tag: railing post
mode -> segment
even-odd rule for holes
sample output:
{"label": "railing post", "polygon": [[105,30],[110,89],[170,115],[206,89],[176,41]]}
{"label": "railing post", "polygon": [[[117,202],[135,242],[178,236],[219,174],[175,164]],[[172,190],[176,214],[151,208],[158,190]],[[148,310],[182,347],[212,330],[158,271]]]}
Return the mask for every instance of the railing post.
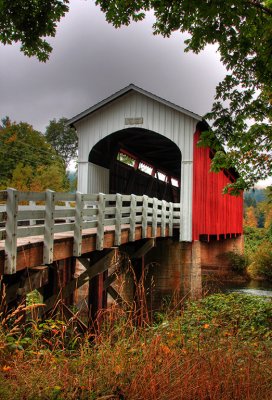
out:
{"label": "railing post", "polygon": [[19,200],[18,195],[18,191],[9,187],[7,190],[7,194],[6,211],[7,215],[6,228],[6,233],[5,246],[6,256],[4,268],[4,274],[12,274],[16,273],[17,255],[17,227],[18,205]]}
{"label": "railing post", "polygon": [[171,201],[169,204],[169,236],[173,236],[173,204]]}
{"label": "railing post", "polygon": [[81,255],[82,247],[82,239],[83,219],[83,213],[84,207],[83,194],[79,192],[76,192],[76,200],[75,217],[74,236],[73,251],[73,255],[77,257]]}
{"label": "railing post", "polygon": [[55,202],[55,192],[51,190],[47,189],[45,193],[45,214],[44,239],[43,260],[44,264],[52,264],[53,262],[53,258],[54,236],[54,224]]}
{"label": "railing post", "polygon": [[115,221],[115,240],[114,242],[115,246],[119,246],[121,243],[121,227],[122,209],[122,195],[118,193],[116,195],[116,202]]}
{"label": "railing post", "polygon": [[131,197],[130,217],[130,228],[129,237],[129,241],[135,241],[135,237],[136,221],[136,205],[137,207],[136,195],[132,194]]}
{"label": "railing post", "polygon": [[152,219],[152,236],[155,237],[157,236],[157,227],[158,209],[158,200],[157,198],[153,198],[153,202]]}
{"label": "railing post", "polygon": [[142,238],[146,238],[147,236],[147,227],[148,207],[148,197],[147,195],[143,195],[143,203],[142,220]]}
{"label": "railing post", "polygon": [[98,198],[98,214],[97,231],[96,246],[96,250],[103,250],[104,242],[104,230],[105,210],[105,196],[103,193],[99,193]]}
{"label": "railing post", "polygon": [[180,214],[179,223],[179,241],[183,241],[181,240],[181,236],[182,230],[181,232],[182,224],[182,219],[181,208],[181,204],[179,204],[179,210]]}
{"label": "railing post", "polygon": [[162,204],[161,217],[161,236],[164,237],[166,236],[166,201],[164,200],[162,200]]}
{"label": "railing post", "polygon": [[[35,208],[36,202],[32,200],[30,200],[29,203],[29,207],[31,207]],[[32,226],[34,226],[36,224],[36,220],[32,219],[29,220],[29,225]]]}

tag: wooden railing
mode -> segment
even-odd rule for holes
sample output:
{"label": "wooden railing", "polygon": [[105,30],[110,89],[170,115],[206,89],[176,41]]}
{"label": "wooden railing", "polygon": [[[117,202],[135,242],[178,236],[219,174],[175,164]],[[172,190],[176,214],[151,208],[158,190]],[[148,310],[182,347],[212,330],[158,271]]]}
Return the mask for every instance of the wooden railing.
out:
{"label": "wooden railing", "polygon": [[147,226],[152,225],[152,236],[156,236],[157,226],[161,226],[161,236],[165,237],[167,227],[169,236],[173,236],[173,227],[180,227],[180,204],[143,196],[114,194],[103,194],[61,193],[48,190],[44,192],[21,192],[14,189],[0,191],[0,240],[5,240],[5,250],[6,256],[4,273],[11,274],[16,272],[17,238],[23,238],[39,236],[44,243],[43,252],[43,264],[49,264],[53,263],[54,234],[64,232],[73,232],[73,255],[77,257],[81,255],[82,237],[85,229],[96,228],[96,249],[101,251],[104,247],[104,237],[105,227],[114,226],[115,246],[121,245],[121,236],[122,226],[126,225],[129,229],[129,240],[134,242],[136,226],[142,226],[142,238],[147,238]]}

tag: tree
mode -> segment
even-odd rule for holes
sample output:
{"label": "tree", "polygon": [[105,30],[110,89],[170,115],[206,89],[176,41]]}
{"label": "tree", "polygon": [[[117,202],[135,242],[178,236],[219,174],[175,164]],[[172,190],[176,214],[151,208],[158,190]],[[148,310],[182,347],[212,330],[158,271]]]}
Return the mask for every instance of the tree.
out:
{"label": "tree", "polygon": [[248,207],[245,214],[245,225],[251,227],[257,227],[257,219],[255,215],[255,209],[251,206],[252,207]]}
{"label": "tree", "polygon": [[[34,130],[32,126],[26,123],[22,122],[18,124],[10,121],[7,116],[3,121],[0,131],[0,188],[4,189],[8,186],[13,186],[20,190],[44,190],[45,186],[52,188],[56,187],[59,189],[64,189],[67,187],[65,169],[64,164],[62,160],[40,132]],[[49,178],[55,175],[55,180]],[[47,182],[44,176],[47,175]],[[36,182],[44,182],[39,184]]]}
{"label": "tree", "polygon": [[75,159],[77,155],[78,141],[77,135],[75,129],[67,125],[67,119],[63,117],[57,121],[55,119],[51,120],[49,124],[46,129],[45,137],[48,143],[50,143],[57,153],[63,160],[67,169],[68,165],[71,160]]}
{"label": "tree", "polygon": [[0,42],[4,44],[10,44],[14,42],[21,42],[21,49],[27,56],[36,56],[41,61],[46,61],[52,49],[51,45],[43,38],[55,36],[57,23],[68,10],[69,0],[0,0]]}
{"label": "tree", "polygon": [[59,164],[52,164],[48,166],[41,165],[35,170],[29,165],[25,165],[20,162],[16,167],[13,172],[12,177],[8,183],[8,187],[13,187],[20,191],[35,191],[39,192],[44,191],[49,188],[52,190],[60,192],[69,188],[69,185],[65,175],[63,167]]}
{"label": "tree", "polygon": [[[191,38],[184,40],[187,46],[186,51],[200,52],[208,44],[217,44],[221,59],[228,72],[224,80],[217,86],[215,100],[212,111],[206,115],[207,119],[213,121],[213,130],[203,133],[200,144],[214,147],[217,152],[213,160],[212,168],[215,172],[223,168],[236,167],[240,173],[240,178],[227,189],[235,194],[244,188],[252,186],[257,180],[266,178],[271,173],[272,165],[272,92],[271,88],[272,66],[271,46],[272,38],[272,0],[263,1],[257,0],[207,0],[203,1],[195,0],[96,0],[96,4],[100,5],[101,9],[106,15],[107,20],[117,27],[130,24],[131,20],[136,21],[144,19],[146,12],[153,9],[155,14],[154,33],[169,37],[173,31],[189,32]],[[227,152],[222,150],[222,143],[226,144]]]}

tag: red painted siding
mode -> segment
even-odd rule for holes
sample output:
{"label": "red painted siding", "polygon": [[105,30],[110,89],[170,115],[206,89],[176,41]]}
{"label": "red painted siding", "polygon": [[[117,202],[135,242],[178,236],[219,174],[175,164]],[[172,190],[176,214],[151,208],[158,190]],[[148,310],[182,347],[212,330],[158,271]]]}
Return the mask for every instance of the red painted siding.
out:
{"label": "red painted siding", "polygon": [[242,233],[243,211],[243,200],[242,195],[238,197],[229,195],[223,195],[222,190],[227,184],[231,182],[230,179],[224,171],[218,173],[210,172],[211,161],[209,148],[197,147],[197,143],[199,139],[201,132],[197,131],[194,136],[194,162],[193,185],[193,240],[199,240],[200,235],[208,235],[208,240],[211,235],[216,235],[218,239],[220,235],[234,235]]}

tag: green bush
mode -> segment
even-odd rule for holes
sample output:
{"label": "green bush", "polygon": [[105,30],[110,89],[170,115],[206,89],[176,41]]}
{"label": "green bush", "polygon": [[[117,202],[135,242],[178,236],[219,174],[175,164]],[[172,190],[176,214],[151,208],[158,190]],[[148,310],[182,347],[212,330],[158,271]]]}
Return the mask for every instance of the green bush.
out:
{"label": "green bush", "polygon": [[227,252],[226,255],[231,265],[232,270],[235,272],[242,274],[245,272],[247,265],[247,258],[244,254],[240,254],[240,253],[233,251],[229,251],[231,252]]}
{"label": "green bush", "polygon": [[261,277],[271,281],[272,279],[272,243],[269,241],[264,241],[258,248],[252,258],[252,262],[249,267],[248,270],[249,273],[252,278]]}
{"label": "green bush", "polygon": [[199,301],[190,303],[180,319],[180,329],[190,339],[204,333],[209,336],[209,341],[212,337],[217,341],[216,337],[224,335],[227,333],[231,336],[236,336],[243,340],[254,340],[254,338],[272,338],[272,302],[266,299],[255,296],[235,293],[229,294],[217,294],[209,296]]}
{"label": "green bush", "polygon": [[245,244],[245,253],[248,258],[250,263],[254,260],[253,259],[255,253],[266,238],[267,234],[267,233],[266,229],[246,226],[245,228],[244,226]]}

